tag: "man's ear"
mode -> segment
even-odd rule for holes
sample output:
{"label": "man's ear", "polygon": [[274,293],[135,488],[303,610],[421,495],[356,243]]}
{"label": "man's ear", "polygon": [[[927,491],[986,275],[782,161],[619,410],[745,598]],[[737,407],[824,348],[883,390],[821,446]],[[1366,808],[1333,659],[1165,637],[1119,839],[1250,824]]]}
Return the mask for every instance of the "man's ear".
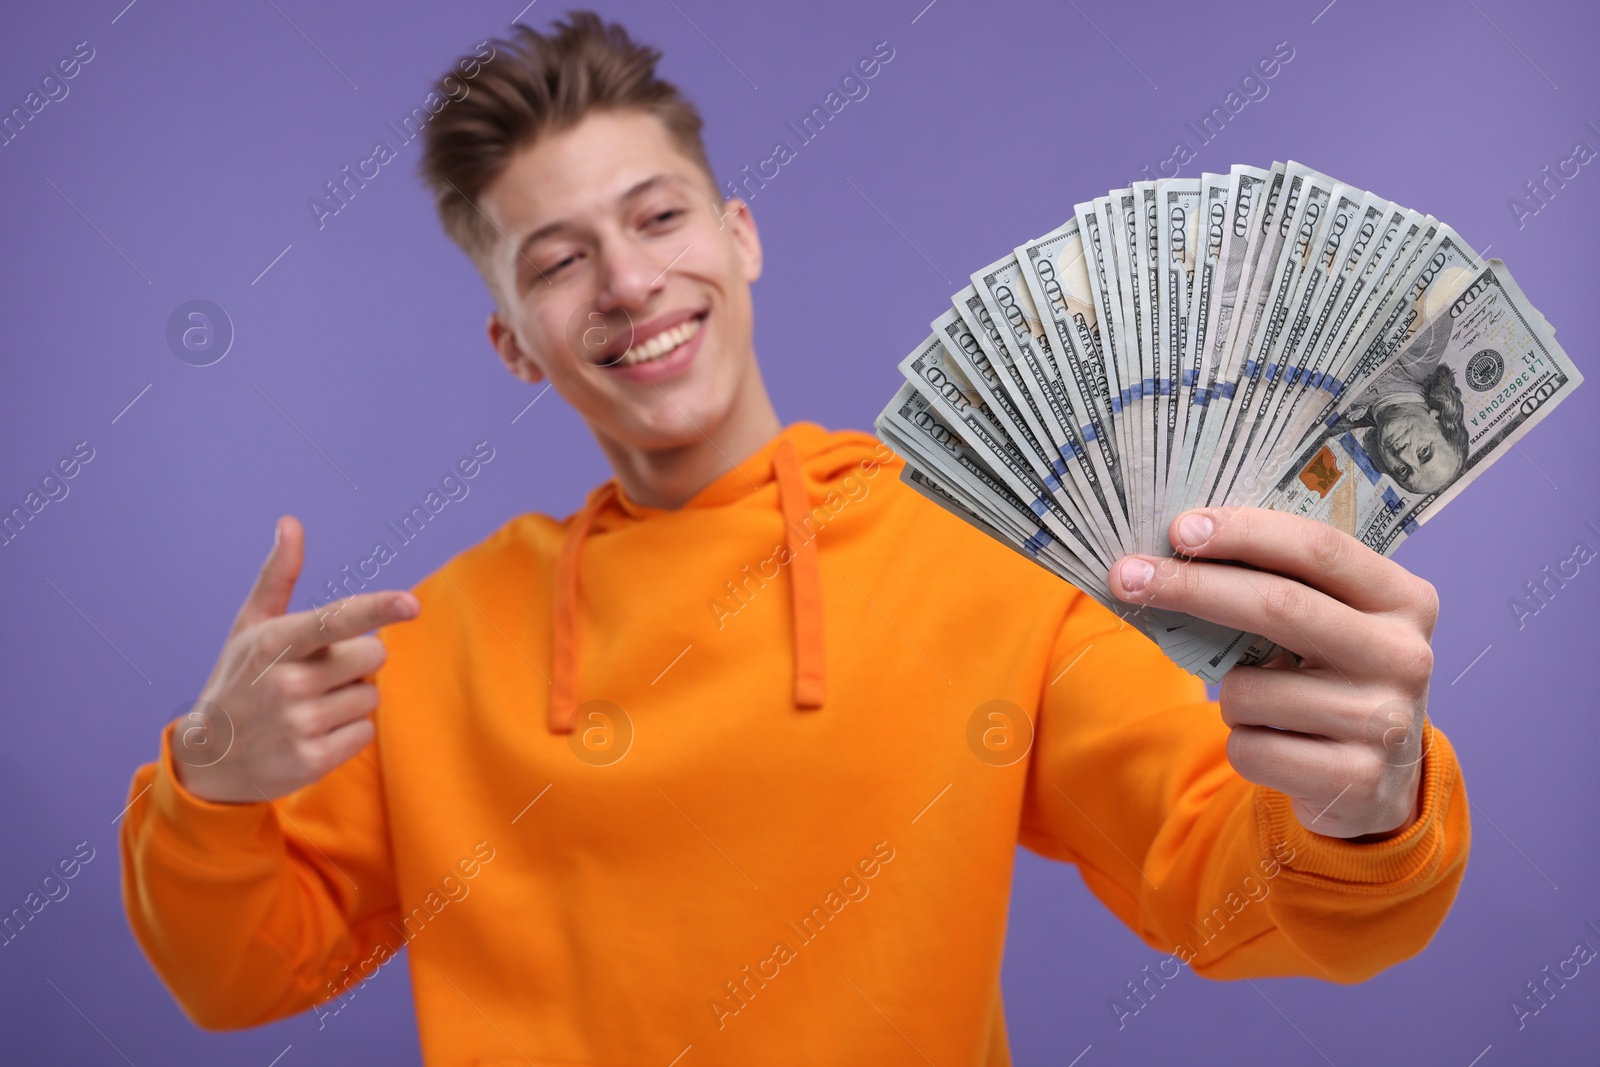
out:
{"label": "man's ear", "polygon": [[759,235],[749,205],[740,198],[731,198],[726,201],[723,209],[725,222],[740,258],[746,283],[754,283],[760,276],[763,264],[763,254]]}
{"label": "man's ear", "polygon": [[544,379],[543,372],[521,346],[514,332],[502,319],[498,309],[487,318],[486,330],[489,341],[504,364],[515,377],[529,384],[535,384]]}

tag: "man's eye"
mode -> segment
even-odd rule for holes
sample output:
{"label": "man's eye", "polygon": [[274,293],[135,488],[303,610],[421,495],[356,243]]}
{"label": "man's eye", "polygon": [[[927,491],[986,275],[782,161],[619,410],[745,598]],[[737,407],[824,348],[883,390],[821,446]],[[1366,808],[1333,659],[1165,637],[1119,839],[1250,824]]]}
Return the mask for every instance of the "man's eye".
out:
{"label": "man's eye", "polygon": [[1424,446],[1418,453],[1418,459],[1419,463],[1426,464],[1431,458],[1433,454],[1432,446]]}
{"label": "man's eye", "polygon": [[650,221],[654,224],[660,224],[676,218],[684,213],[679,209],[669,209],[653,215]]}

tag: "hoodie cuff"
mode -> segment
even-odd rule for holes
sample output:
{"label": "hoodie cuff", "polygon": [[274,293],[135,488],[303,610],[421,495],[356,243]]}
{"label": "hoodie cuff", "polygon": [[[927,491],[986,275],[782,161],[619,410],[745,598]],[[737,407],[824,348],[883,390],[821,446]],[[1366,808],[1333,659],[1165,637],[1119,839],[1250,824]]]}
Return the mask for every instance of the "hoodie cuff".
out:
{"label": "hoodie cuff", "polygon": [[142,788],[140,779],[149,778],[149,800],[154,810],[147,814],[147,822],[165,850],[215,866],[230,853],[248,856],[262,849],[277,832],[276,815],[270,802],[218,803],[201,798],[185,789],[178,780],[173,760],[172,734],[177,724],[173,722],[162,731],[158,761],[143,768],[134,783],[135,792]]}
{"label": "hoodie cuff", "polygon": [[1262,848],[1272,852],[1275,844],[1287,844],[1293,858],[1283,864],[1290,871],[1339,884],[1351,892],[1387,891],[1411,881],[1427,879],[1438,867],[1446,851],[1445,831],[1447,811],[1460,785],[1460,768],[1455,754],[1445,735],[1424,720],[1424,752],[1420,787],[1422,806],[1418,821],[1397,836],[1377,842],[1359,843],[1321,835],[1305,828],[1294,814],[1293,802],[1287,795],[1265,787],[1256,787],[1256,813]]}

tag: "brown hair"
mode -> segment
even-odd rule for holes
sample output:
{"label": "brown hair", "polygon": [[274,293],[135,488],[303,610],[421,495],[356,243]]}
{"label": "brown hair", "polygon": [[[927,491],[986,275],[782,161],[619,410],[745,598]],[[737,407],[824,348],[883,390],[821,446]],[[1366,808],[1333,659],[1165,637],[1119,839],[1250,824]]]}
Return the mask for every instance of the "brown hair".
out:
{"label": "brown hair", "polygon": [[[512,156],[545,134],[568,129],[596,111],[640,111],[657,117],[678,149],[701,168],[716,189],[716,181],[700,135],[703,120],[695,106],[672,84],[655,76],[660,50],[634,42],[620,24],[603,22],[593,11],[578,11],[555,23],[547,35],[518,24],[508,39],[493,39],[492,59],[472,81],[470,93],[441,110],[425,128],[421,176],[434,194],[436,208],[447,233],[483,270],[480,254],[494,235],[477,206],[479,197],[507,166]],[[451,73],[435,83],[440,93]]]}

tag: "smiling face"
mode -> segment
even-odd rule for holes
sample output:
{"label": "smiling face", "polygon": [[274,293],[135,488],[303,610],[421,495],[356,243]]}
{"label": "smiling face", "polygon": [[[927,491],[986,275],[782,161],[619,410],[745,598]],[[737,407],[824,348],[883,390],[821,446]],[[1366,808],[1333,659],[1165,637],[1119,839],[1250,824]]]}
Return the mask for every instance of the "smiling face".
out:
{"label": "smiling face", "polygon": [[755,360],[749,285],[761,274],[761,247],[747,207],[739,200],[724,202],[705,172],[675,146],[661,122],[644,112],[602,110],[517,152],[479,199],[479,207],[497,235],[478,257],[498,303],[487,328],[491,342],[511,372],[528,383],[548,380],[602,439],[632,449],[667,450],[710,439],[743,403],[766,402]]}
{"label": "smiling face", "polygon": [[1464,462],[1464,450],[1449,440],[1440,424],[1440,413],[1423,402],[1405,402],[1386,408],[1368,438],[1369,450],[1383,470],[1408,491],[1424,494],[1437,493],[1454,481]]}

